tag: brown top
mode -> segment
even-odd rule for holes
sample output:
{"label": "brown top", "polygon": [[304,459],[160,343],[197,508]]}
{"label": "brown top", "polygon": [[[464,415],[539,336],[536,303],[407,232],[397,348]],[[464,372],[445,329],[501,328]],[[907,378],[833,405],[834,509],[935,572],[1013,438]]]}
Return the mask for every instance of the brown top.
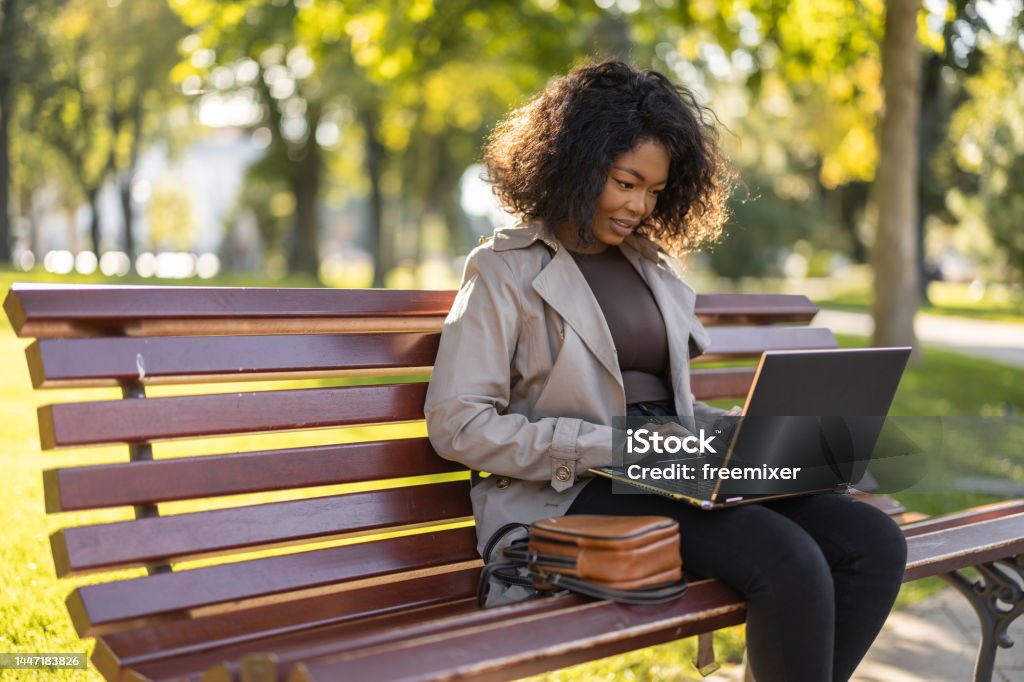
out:
{"label": "brown top", "polygon": [[598,254],[586,254],[569,251],[588,283],[604,315],[616,349],[623,380],[627,404],[646,401],[671,400],[673,395],[669,381],[669,356],[667,334],[663,318],[655,300],[645,281],[617,247],[610,247]]}

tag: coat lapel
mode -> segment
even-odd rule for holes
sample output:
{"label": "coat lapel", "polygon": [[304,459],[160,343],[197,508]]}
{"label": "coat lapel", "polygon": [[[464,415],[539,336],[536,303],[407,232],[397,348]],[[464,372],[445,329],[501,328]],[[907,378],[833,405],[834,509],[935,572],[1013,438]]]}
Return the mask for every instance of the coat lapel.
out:
{"label": "coat lapel", "polygon": [[588,284],[565,247],[556,249],[550,262],[534,279],[532,285],[537,294],[572,328],[605,369],[613,376],[621,388],[622,379],[612,338],[603,313]]}

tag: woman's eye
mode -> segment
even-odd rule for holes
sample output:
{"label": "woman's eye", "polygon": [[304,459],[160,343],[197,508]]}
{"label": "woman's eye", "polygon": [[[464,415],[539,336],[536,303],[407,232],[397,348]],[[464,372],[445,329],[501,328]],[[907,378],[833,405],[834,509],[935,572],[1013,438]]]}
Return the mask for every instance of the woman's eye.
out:
{"label": "woman's eye", "polygon": [[635,187],[633,183],[617,180],[615,181],[620,185],[622,189],[627,190],[631,190]]}

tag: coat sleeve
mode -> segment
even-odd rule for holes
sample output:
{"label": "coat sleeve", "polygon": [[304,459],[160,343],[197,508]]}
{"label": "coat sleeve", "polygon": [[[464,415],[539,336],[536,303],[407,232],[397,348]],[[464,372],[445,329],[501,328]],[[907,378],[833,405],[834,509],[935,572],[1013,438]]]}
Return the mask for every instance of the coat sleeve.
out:
{"label": "coat sleeve", "polygon": [[462,285],[443,327],[439,349],[424,405],[430,441],[439,455],[478,470],[524,480],[547,481],[558,491],[571,487],[588,468],[612,464],[612,427],[566,417],[544,417],[531,422],[525,415],[508,412],[514,356],[519,342],[522,306],[516,281],[507,263],[489,248],[477,248],[467,262]]}

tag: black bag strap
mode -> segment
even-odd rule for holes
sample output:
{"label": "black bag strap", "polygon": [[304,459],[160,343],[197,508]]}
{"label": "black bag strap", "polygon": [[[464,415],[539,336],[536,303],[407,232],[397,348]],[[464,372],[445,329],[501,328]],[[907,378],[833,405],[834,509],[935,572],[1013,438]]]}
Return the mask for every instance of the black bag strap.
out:
{"label": "black bag strap", "polygon": [[[688,583],[685,577],[680,581],[658,586],[629,590],[625,590],[603,587],[566,575],[536,570],[538,559],[549,565],[574,568],[576,561],[563,557],[539,554],[528,549],[529,525],[521,523],[509,523],[498,529],[486,543],[483,554],[485,565],[480,574],[477,593],[478,607],[484,607],[492,576],[507,585],[534,589],[537,582],[564,590],[572,591],[595,598],[636,605],[665,603],[677,599],[685,593]],[[510,533],[519,529],[526,530],[526,536],[514,540],[502,550],[503,561],[492,561],[492,554],[500,542]],[[526,568],[531,575],[521,575],[520,570]]]}
{"label": "black bag strap", "polygon": [[660,604],[675,600],[682,596],[688,588],[688,582],[685,578],[680,581],[661,586],[627,590],[602,587],[573,577],[555,573],[539,573],[539,577],[544,583],[596,598],[632,605]]}
{"label": "black bag strap", "polygon": [[[506,584],[529,588],[533,587],[532,578],[518,574],[518,569],[526,564],[525,560],[517,560],[507,556],[505,561],[492,561],[491,557],[496,547],[504,538],[515,530],[522,529],[529,533],[529,528],[528,524],[512,522],[500,527],[489,539],[484,548],[483,557],[485,564],[478,579],[477,602],[479,608],[483,608],[488,594],[490,581],[493,577]],[[512,545],[517,546],[522,545],[524,549],[528,540],[528,536],[514,541]]]}

